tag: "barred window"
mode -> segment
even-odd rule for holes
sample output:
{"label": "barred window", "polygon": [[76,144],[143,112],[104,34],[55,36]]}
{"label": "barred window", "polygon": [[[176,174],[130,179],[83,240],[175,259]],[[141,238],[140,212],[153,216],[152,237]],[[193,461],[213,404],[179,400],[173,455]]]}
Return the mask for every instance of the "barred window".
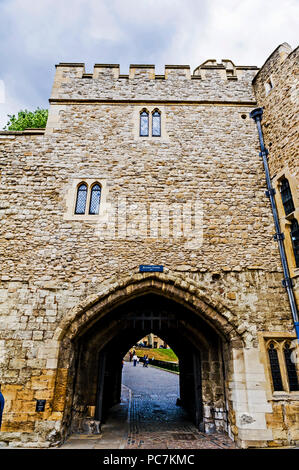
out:
{"label": "barred window", "polygon": [[289,343],[286,343],[284,347],[284,354],[287,373],[290,391],[298,391],[299,389],[298,379],[295,362],[292,356],[292,351],[290,347]]}
{"label": "barred window", "polygon": [[156,110],[153,111],[152,116],[152,136],[156,136],[157,137],[161,136],[161,115],[160,111],[156,109]]}
{"label": "barred window", "polygon": [[98,214],[99,212],[100,203],[101,193],[101,188],[99,184],[97,183],[92,186],[91,193],[89,210],[89,214]]}
{"label": "barred window", "polygon": [[281,185],[280,190],[282,201],[284,208],[285,214],[286,216],[293,212],[295,209],[292,195],[290,187],[289,182],[285,177],[281,181]]}
{"label": "barred window", "polygon": [[272,379],[274,391],[282,391],[283,387],[281,373],[278,356],[274,343],[270,343],[268,350],[268,353],[270,364]]}
{"label": "barred window", "polygon": [[140,136],[144,137],[149,136],[149,114],[147,110],[143,110],[140,114]]}
{"label": "barred window", "polygon": [[293,250],[295,258],[296,267],[299,267],[299,225],[297,219],[293,219],[291,223],[291,233],[290,231],[293,248]]}
{"label": "barred window", "polygon": [[158,108],[152,109],[153,108],[148,109],[144,108],[140,110],[139,117],[139,137],[161,137],[162,133],[162,116],[161,112]]}
{"label": "barred window", "polygon": [[77,197],[76,201],[75,214],[85,214],[86,203],[87,199],[87,185],[84,183],[83,183],[79,185],[77,192]]}

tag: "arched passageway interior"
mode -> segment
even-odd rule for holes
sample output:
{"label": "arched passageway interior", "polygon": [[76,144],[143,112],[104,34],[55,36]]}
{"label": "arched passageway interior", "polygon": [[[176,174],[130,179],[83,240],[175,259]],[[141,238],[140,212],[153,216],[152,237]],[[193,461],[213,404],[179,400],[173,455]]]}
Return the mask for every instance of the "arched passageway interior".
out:
{"label": "arched passageway interior", "polygon": [[120,402],[121,393],[122,359],[127,352],[138,340],[151,332],[162,338],[175,352],[179,359],[180,371],[180,403],[189,413],[191,419],[202,432],[227,431],[227,419],[225,391],[225,365],[228,361],[228,349],[226,341],[198,314],[185,306],[161,295],[148,293],[123,303],[85,327],[84,331],[73,341],[73,357],[70,376],[72,377],[69,396],[69,406],[66,410],[64,423],[70,433],[86,431],[86,422],[93,417],[96,421],[103,422],[111,407]]}

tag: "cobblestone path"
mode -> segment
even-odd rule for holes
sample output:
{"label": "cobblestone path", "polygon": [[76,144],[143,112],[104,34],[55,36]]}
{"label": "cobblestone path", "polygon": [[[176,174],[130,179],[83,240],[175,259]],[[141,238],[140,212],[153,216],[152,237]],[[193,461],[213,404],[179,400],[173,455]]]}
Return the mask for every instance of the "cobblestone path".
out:
{"label": "cobblestone path", "polygon": [[224,449],[235,448],[234,443],[224,434],[219,433],[207,435],[198,431],[182,408],[176,405],[176,401],[179,396],[179,376],[153,367],[143,368],[142,363],[134,368],[133,363],[126,362],[123,369],[123,379],[121,403],[110,408],[107,420],[102,426],[102,435],[73,434],[59,447],[65,449],[175,449]]}
{"label": "cobblestone path", "polygon": [[176,401],[179,396],[179,376],[153,367],[144,368],[141,363],[134,367],[132,363],[126,362],[123,371],[123,384],[131,390],[129,413],[129,428],[128,439],[125,449],[197,449],[201,448],[216,449],[236,448],[234,444],[227,435],[218,433],[209,435],[199,432],[182,407],[176,405]]}

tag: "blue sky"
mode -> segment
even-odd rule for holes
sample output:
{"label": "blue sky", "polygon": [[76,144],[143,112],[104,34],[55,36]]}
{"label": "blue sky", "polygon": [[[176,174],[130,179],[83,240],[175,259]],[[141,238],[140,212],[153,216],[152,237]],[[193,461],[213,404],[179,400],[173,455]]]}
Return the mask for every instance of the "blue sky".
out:
{"label": "blue sky", "polygon": [[55,71],[55,64],[59,62],[85,62],[87,72],[92,72],[94,63],[120,63],[122,73],[128,73],[129,63],[155,63],[157,73],[164,73],[164,64],[189,64],[192,70],[207,59],[231,59],[235,64],[261,66],[274,49],[283,42],[288,42],[294,49],[298,44],[299,0],[22,0],[0,0],[0,129],[7,123],[7,116],[25,108],[32,110],[38,107],[47,107]]}

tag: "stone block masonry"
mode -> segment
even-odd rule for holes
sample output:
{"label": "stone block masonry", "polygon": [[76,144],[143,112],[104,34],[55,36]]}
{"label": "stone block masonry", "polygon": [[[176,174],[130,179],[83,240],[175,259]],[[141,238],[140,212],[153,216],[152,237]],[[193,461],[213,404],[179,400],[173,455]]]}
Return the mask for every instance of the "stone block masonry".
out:
{"label": "stone block masonry", "polygon": [[[293,50],[287,43],[283,43],[275,49],[253,80],[253,88],[259,106],[263,106],[263,114],[262,127],[266,147],[269,151],[268,160],[273,186],[276,192],[275,197],[279,219],[280,229],[284,237],[284,243],[290,275],[292,279],[294,294],[298,308],[299,294],[299,266],[295,258],[295,245],[291,231],[291,227],[294,220],[299,220],[298,180],[299,176],[298,153],[298,117],[299,113],[298,86],[298,48]],[[273,432],[273,441],[268,444],[272,446],[285,445],[291,440],[298,441],[298,391],[287,394],[275,392],[278,396],[271,397],[272,393],[268,392],[268,396],[272,398],[273,413],[266,415],[267,425]],[[283,179],[288,181],[294,209],[287,215],[283,204],[281,190]],[[294,354],[293,359],[298,370],[298,354]]]}
{"label": "stone block masonry", "polygon": [[[286,293],[281,284],[282,270],[274,233],[269,202],[265,195],[265,184],[255,125],[248,115],[256,105],[256,94],[251,82],[258,71],[256,67],[236,66],[228,59],[219,64],[210,59],[191,73],[189,66],[166,66],[164,75],[156,75],[153,65],[131,65],[128,75],[120,75],[118,65],[96,63],[93,73],[86,73],[84,64],[61,64],[57,66],[50,102],[49,118],[45,132],[0,133],[1,176],[0,207],[1,222],[0,229],[1,280],[0,289],[0,380],[6,401],[0,440],[6,446],[47,447],[62,441],[70,427],[70,419],[73,357],[67,338],[89,328],[93,321],[90,313],[103,299],[103,308],[97,316],[102,317],[121,289],[124,301],[134,294],[134,286],[147,281],[154,287],[175,298],[175,287],[181,291],[184,301],[195,307],[198,298],[207,307],[200,312],[213,325],[232,338],[225,360],[227,375],[223,385],[220,373],[215,374],[212,368],[223,360],[207,355],[204,361],[204,406],[212,427],[212,399],[221,428],[225,408],[229,422],[227,431],[240,447],[294,444],[297,439],[294,414],[298,401],[297,395],[288,395],[287,401],[273,402],[266,351],[262,350],[260,335],[274,333],[294,337],[293,323]],[[191,247],[183,230],[181,236],[163,236],[166,221],[172,229],[178,222],[178,211],[199,200],[202,208],[202,243]],[[79,182],[100,183],[102,190],[99,215],[74,215]],[[161,111],[161,136],[140,138],[139,133],[140,112],[145,108]],[[126,214],[118,207],[117,220],[125,214],[125,232],[116,231],[101,238],[101,229],[111,214],[111,206],[121,200],[126,203]],[[155,222],[160,229],[153,235],[148,224],[144,232],[140,231],[140,212],[148,221],[153,204],[160,204],[168,218],[157,216]],[[139,273],[139,264],[164,265],[164,274]],[[35,412],[36,399],[46,399],[45,412]],[[217,382],[217,387],[209,387],[209,380]],[[289,432],[283,433],[287,418]],[[225,387],[227,392],[225,401],[221,398]],[[291,164],[299,170],[294,157]]]}

